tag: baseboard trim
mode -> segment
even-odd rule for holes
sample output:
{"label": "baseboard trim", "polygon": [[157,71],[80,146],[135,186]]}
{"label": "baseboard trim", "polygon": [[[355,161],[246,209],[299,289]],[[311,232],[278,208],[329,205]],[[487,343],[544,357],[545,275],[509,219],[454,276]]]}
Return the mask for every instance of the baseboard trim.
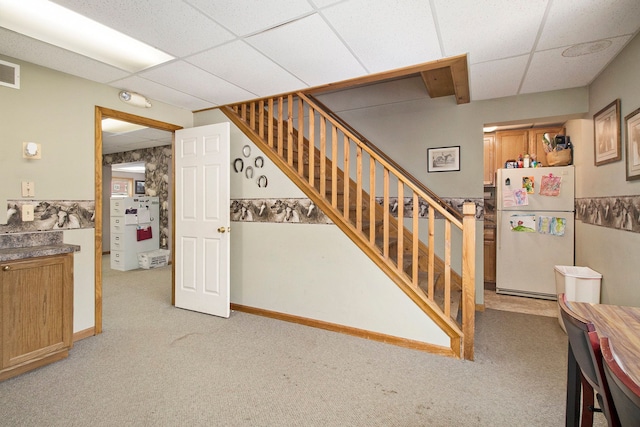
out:
{"label": "baseboard trim", "polygon": [[242,312],[308,326],[376,341],[398,346],[449,357],[457,358],[457,355],[449,348],[422,342],[365,330],[332,323],[278,312],[236,304],[231,304],[231,309]]}
{"label": "baseboard trim", "polygon": [[484,312],[486,307],[485,308],[485,304],[476,304],[475,306],[475,310],[477,311]]}
{"label": "baseboard trim", "polygon": [[95,327],[92,327],[81,331],[79,331],[73,334],[73,341],[74,343],[78,341],[95,335]]}

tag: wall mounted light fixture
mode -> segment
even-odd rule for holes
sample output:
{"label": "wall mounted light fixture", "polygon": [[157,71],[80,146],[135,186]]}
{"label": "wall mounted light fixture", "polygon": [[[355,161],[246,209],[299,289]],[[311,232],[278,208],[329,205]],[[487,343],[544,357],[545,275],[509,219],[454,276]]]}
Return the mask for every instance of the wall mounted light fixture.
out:
{"label": "wall mounted light fixture", "polygon": [[33,142],[23,142],[23,158],[32,159],[41,159],[41,144]]}
{"label": "wall mounted light fixture", "polygon": [[119,92],[119,99],[124,102],[138,107],[144,108],[148,108],[152,107],[151,102],[144,96],[137,93],[124,90]]}

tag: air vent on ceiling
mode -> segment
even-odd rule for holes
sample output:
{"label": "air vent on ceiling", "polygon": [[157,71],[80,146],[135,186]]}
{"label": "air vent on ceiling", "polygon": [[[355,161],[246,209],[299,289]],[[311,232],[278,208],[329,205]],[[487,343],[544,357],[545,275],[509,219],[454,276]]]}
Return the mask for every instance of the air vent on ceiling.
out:
{"label": "air vent on ceiling", "polygon": [[20,66],[12,63],[0,60],[0,85],[18,89],[20,88]]}

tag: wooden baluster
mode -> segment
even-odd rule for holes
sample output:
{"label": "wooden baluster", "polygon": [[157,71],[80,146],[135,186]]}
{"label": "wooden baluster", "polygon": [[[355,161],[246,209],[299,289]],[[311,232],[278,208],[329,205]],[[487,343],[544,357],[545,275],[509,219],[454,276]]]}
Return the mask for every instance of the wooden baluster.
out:
{"label": "wooden baluster", "polygon": [[331,203],[335,210],[337,206],[337,185],[338,175],[337,171],[338,145],[338,140],[337,127],[332,125],[332,146],[331,151],[332,159],[331,166],[332,164],[331,177],[331,190],[332,196]]}
{"label": "wooden baluster", "polygon": [[271,148],[275,147],[274,146],[273,123],[274,116],[273,118],[273,115],[274,102],[273,98],[269,98],[268,103],[268,146]]}
{"label": "wooden baluster", "polygon": [[264,104],[264,100],[260,100],[258,105],[259,107],[259,132],[258,132],[261,139],[264,139],[264,111],[265,113]]}
{"label": "wooden baluster", "polygon": [[398,176],[398,194],[397,201],[398,205],[397,212],[397,236],[398,240],[397,255],[397,263],[399,272],[403,272],[404,238],[404,234],[403,232],[404,228],[403,224],[404,216],[404,185],[401,179]]}
{"label": "wooden baluster", "polygon": [[389,259],[389,173],[388,169],[384,166],[383,173],[383,256],[385,259]]}
{"label": "wooden baluster", "polygon": [[369,243],[373,246],[375,243],[376,226],[375,225],[376,217],[375,213],[377,204],[375,199],[376,195],[376,164],[374,156],[370,156],[369,167],[369,211],[369,225],[370,229],[369,238]]}
{"label": "wooden baluster", "polygon": [[241,113],[240,115],[242,120],[246,122],[246,105],[244,102],[241,106]]}
{"label": "wooden baluster", "polygon": [[287,124],[288,128],[287,135],[287,163],[293,167],[293,133],[294,129],[293,124],[293,95],[289,93],[287,103],[288,111]]}
{"label": "wooden baluster", "polygon": [[451,299],[450,295],[451,279],[451,221],[445,219],[445,235],[444,239],[445,249],[445,258],[444,256],[445,267],[444,276],[445,274],[444,297],[444,312],[446,316],[450,316],[450,311]]}
{"label": "wooden baluster", "polygon": [[278,109],[277,132],[277,143],[278,145],[277,150],[278,154],[281,158],[283,157],[284,135],[284,129],[283,122],[284,124],[283,111],[283,98],[281,95],[278,99]]}
{"label": "wooden baluster", "polygon": [[326,132],[326,121],[325,117],[321,115],[320,118],[320,150],[319,154],[320,160],[319,185],[319,189],[320,195],[324,198],[326,195]]}
{"label": "wooden baluster", "polygon": [[363,205],[362,188],[362,148],[359,146],[357,146],[356,155],[356,228],[358,231],[362,231],[362,218],[363,210],[362,203]]}
{"label": "wooden baluster", "polygon": [[435,211],[433,207],[429,203],[428,213],[429,217],[428,222],[429,231],[428,229],[428,296],[430,300],[434,301],[434,295],[435,279],[434,275],[435,257]]}
{"label": "wooden baluster", "polygon": [[413,199],[413,216],[412,221],[413,225],[412,236],[412,282],[415,287],[418,287],[419,277],[418,269],[419,265],[419,221],[419,199],[418,195],[414,190]]}
{"label": "wooden baluster", "polygon": [[309,132],[308,157],[309,173],[308,180],[309,178],[309,183],[313,188],[315,180],[315,170],[314,172],[315,164],[315,110],[309,105]]}
{"label": "wooden baluster", "polygon": [[349,221],[350,213],[349,207],[350,199],[350,142],[349,138],[345,134],[344,139],[344,193],[343,198],[344,202],[343,209],[343,214],[346,221]]}
{"label": "wooden baluster", "polygon": [[250,104],[250,128],[255,131],[256,117],[255,118],[256,112],[255,110],[256,106],[255,101]]}
{"label": "wooden baluster", "polygon": [[304,176],[304,144],[304,104],[302,98],[298,97],[298,124],[297,135],[298,157],[298,173],[300,176]]}
{"label": "wooden baluster", "polygon": [[465,360],[474,360],[474,354],[475,307],[475,231],[476,224],[475,215],[475,204],[468,202],[463,204],[463,212],[462,276],[462,330],[464,335],[463,346],[463,352]]}

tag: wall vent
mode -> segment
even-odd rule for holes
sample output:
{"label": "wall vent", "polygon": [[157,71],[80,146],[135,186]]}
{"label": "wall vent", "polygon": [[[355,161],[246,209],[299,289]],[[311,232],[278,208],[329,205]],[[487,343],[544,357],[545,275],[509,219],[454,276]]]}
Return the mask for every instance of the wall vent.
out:
{"label": "wall vent", "polygon": [[12,63],[0,60],[0,85],[18,89],[20,88],[20,66]]}

